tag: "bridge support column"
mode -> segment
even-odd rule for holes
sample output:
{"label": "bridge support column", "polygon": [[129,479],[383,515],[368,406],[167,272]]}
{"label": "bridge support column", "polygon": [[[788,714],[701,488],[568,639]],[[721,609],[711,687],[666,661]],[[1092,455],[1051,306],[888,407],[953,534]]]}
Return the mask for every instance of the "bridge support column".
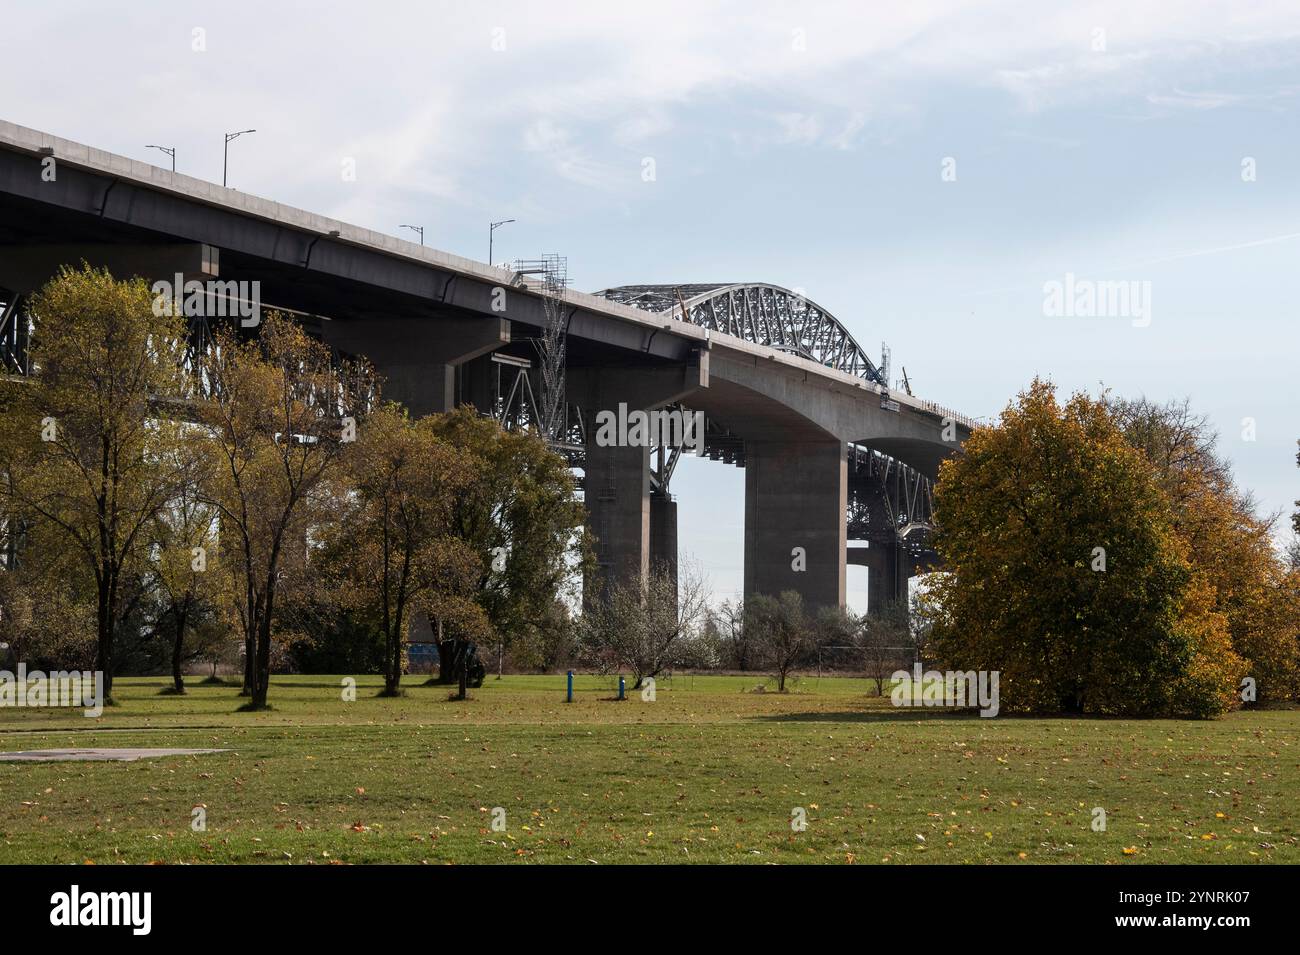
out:
{"label": "bridge support column", "polygon": [[800,592],[809,611],[822,607],[844,607],[846,594],[847,502],[846,444],[836,441],[794,443],[747,440],[745,472],[746,489],[745,520],[744,587],[746,597],[756,594],[775,596],[788,589]]}
{"label": "bridge support column", "polygon": [[453,410],[456,404],[456,367],[510,342],[511,322],[500,318],[453,318],[393,319],[376,317],[344,322],[336,321],[323,323],[326,342],[348,353],[365,355],[384,379],[383,396],[405,404],[413,417]]}
{"label": "bridge support column", "polygon": [[[608,599],[609,588],[617,584],[646,584],[653,566],[666,566],[676,579],[677,557],[676,504],[664,495],[650,495],[650,447],[625,445],[603,446],[593,417],[602,411],[614,413],[623,404],[625,411],[654,409],[681,400],[709,385],[707,352],[689,364],[648,369],[610,367],[569,369],[566,386],[568,398],[585,408],[594,421],[589,422],[584,485],[586,503],[596,544],[600,599]],[[591,588],[585,600],[597,595]]]}
{"label": "bridge support column", "polygon": [[868,550],[880,552],[878,558],[866,564],[869,568],[868,585],[868,614],[882,614],[890,603],[900,601],[906,606],[908,598],[908,582],[914,571],[911,560],[900,544],[879,544],[873,543]]}
{"label": "bridge support column", "polygon": [[675,585],[678,578],[677,502],[673,500],[669,494],[655,492],[650,497],[650,549],[649,554],[650,570],[667,574]]}
{"label": "bridge support column", "polygon": [[610,589],[616,585],[645,585],[650,562],[651,510],[649,487],[649,447],[603,447],[593,442],[588,445],[585,475],[585,498],[592,532],[595,536],[600,597],[607,600]]}

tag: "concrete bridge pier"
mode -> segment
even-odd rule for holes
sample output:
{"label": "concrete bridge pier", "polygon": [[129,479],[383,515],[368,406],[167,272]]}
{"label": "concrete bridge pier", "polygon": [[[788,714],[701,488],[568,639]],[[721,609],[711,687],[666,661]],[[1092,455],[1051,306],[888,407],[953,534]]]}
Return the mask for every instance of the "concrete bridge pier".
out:
{"label": "concrete bridge pier", "polygon": [[[588,422],[585,477],[585,498],[596,546],[600,594],[606,598],[613,584],[647,584],[651,567],[666,566],[675,578],[677,563],[676,504],[665,494],[650,494],[650,446],[602,443],[594,417],[604,410],[618,414],[620,409],[649,411],[674,402],[708,385],[707,354],[698,363],[652,368],[582,368],[569,370],[566,386],[569,399],[586,409],[593,420]],[[596,596],[592,587],[587,599]]]}
{"label": "concrete bridge pier", "polygon": [[590,528],[595,537],[600,592],[605,596],[615,584],[646,583],[650,561],[651,518],[648,447],[600,446],[593,441],[586,447],[585,498],[590,520]]}
{"label": "concrete bridge pier", "polygon": [[788,589],[801,593],[808,612],[825,606],[841,607],[845,604],[847,532],[845,517],[847,502],[846,443],[831,441],[746,441],[744,590],[746,597],[756,594],[775,596]]}
{"label": "concrete bridge pier", "polygon": [[848,548],[848,564],[868,567],[868,613],[874,615],[882,613],[890,602],[901,601],[906,605],[909,599],[909,582],[912,577],[932,569],[925,561],[914,559],[901,543],[894,544],[873,542],[869,546]]}
{"label": "concrete bridge pier", "polygon": [[677,501],[672,500],[670,493],[657,491],[650,494],[650,538],[649,565],[652,571],[666,573],[676,585],[678,577]]}

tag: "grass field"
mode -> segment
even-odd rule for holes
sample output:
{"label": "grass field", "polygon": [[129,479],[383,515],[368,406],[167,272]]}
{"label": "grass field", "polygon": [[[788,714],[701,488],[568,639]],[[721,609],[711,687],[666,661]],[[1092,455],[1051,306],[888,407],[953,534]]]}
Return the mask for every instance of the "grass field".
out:
{"label": "grass field", "polygon": [[[229,752],[134,762],[0,763],[0,863],[220,862],[842,863],[1300,863],[1300,711],[1239,712],[1215,722],[980,718],[921,710],[897,711],[860,680],[808,677],[787,694],[751,692],[762,677],[680,676],[659,685],[655,702],[614,702],[609,680],[579,677],[575,704],[563,703],[563,676],[492,679],[467,702],[449,702],[447,688],[411,685],[402,699],[378,699],[379,677],[360,677],[355,702],[343,702],[340,677],[308,676],[274,679],[270,712],[240,713],[236,688],[192,685],[186,697],[159,696],[164,679],[123,679],[114,686],[118,704],[93,721],[76,711],[0,709],[0,750],[90,746],[221,747]],[[206,809],[207,831],[190,829],[195,806]],[[1093,807],[1107,811],[1107,829],[1093,832]],[[505,809],[506,832],[491,828],[495,808]],[[807,815],[804,832],[790,826],[796,807]]]}

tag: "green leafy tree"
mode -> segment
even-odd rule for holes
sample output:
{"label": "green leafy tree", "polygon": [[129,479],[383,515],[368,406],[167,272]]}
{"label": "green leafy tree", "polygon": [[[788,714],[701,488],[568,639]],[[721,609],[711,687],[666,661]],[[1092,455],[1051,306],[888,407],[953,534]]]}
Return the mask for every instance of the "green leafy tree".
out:
{"label": "green leafy tree", "polygon": [[[474,477],[453,500],[451,532],[478,556],[477,598],[495,638],[508,649],[516,637],[551,615],[557,597],[574,604],[574,582],[591,562],[589,543],[582,531],[586,511],[576,496],[574,480],[566,461],[534,433],[504,431],[495,421],[477,414],[471,406],[462,406],[454,412],[430,417],[433,433],[467,457],[466,466]],[[464,645],[472,636],[462,631],[456,621],[433,616],[439,646],[441,683],[455,680],[454,661],[464,659]]]}
{"label": "green leafy tree", "polygon": [[0,660],[9,664],[3,667],[12,671],[20,661],[32,669],[89,669],[96,660],[96,593],[93,579],[84,572],[84,557],[64,547],[61,529],[38,523],[19,528],[17,521],[7,521],[5,531],[20,538],[10,549],[10,557],[0,575],[0,642],[8,647],[0,653]]}
{"label": "green leafy tree", "polygon": [[[265,316],[256,338],[244,341],[235,328],[220,329],[204,365],[211,396],[198,405],[216,463],[204,480],[203,498],[220,512],[220,558],[229,562],[237,612],[245,637],[245,689],[251,710],[266,707],[278,600],[310,584],[309,543],[313,532],[335,520],[344,494],[345,459],[350,427],[356,427],[374,392],[373,379],[366,365],[334,360],[328,348],[285,317],[273,311]],[[293,635],[283,634],[278,644],[285,650]]]}
{"label": "green leafy tree", "polygon": [[144,280],[116,281],[106,270],[65,268],[32,298],[31,309],[37,328],[31,347],[33,373],[28,381],[6,385],[0,423],[0,491],[5,511],[15,519],[41,523],[55,532],[49,537],[78,557],[74,571],[93,581],[95,606],[96,668],[104,672],[105,693],[111,695],[116,637],[124,614],[124,586],[144,558],[151,521],[193,475],[190,456],[183,451],[189,436],[185,423],[166,416],[167,401],[182,394],[183,319],[155,314],[153,295]]}
{"label": "green leafy tree", "polygon": [[453,536],[452,523],[456,502],[476,480],[472,458],[447,444],[437,433],[433,418],[412,422],[400,406],[386,402],[369,415],[360,429],[349,463],[352,508],[347,518],[337,525],[341,540],[333,546],[347,554],[339,589],[356,607],[377,617],[384,639],[385,695],[398,695],[403,664],[403,644],[413,612],[421,612],[450,623],[460,635],[475,636],[486,630],[486,615],[476,599],[481,567],[477,555],[468,543]]}
{"label": "green leafy tree", "polygon": [[937,546],[947,568],[933,586],[941,611],[935,625],[934,647],[939,659],[959,670],[999,670],[1005,710],[1153,716],[1210,716],[1230,704],[1242,664],[1230,648],[1225,623],[1194,580],[1169,502],[1147,461],[1130,445],[1105,403],[1078,393],[1060,407],[1052,384],[1036,379],[994,426],[974,431],[960,456],[943,463],[936,491]]}
{"label": "green leafy tree", "polygon": [[157,596],[154,630],[170,641],[170,664],[174,694],[185,693],[183,669],[186,662],[210,654],[209,642],[220,639],[219,608],[229,588],[230,563],[218,558],[219,511],[201,499],[197,481],[179,488],[179,492],[154,518],[150,536],[152,544],[151,567]]}

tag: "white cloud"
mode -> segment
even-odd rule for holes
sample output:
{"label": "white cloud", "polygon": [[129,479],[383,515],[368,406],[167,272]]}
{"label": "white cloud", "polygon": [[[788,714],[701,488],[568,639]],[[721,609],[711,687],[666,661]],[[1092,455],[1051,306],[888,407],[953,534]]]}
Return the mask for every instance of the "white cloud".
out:
{"label": "white cloud", "polygon": [[[1213,68],[1227,57],[1248,73],[1254,62],[1294,61],[1300,32],[1300,8],[1247,0],[1097,0],[1046,11],[1038,0],[924,0],[888,6],[838,0],[804,8],[773,1],[664,0],[648,7],[592,2],[566,3],[562,17],[544,5],[526,2],[357,5],[349,0],[303,8],[233,0],[221,5],[153,4],[119,15],[92,3],[10,10],[0,52],[7,66],[6,118],[144,158],[144,142],[176,142],[181,170],[216,180],[220,177],[220,132],[255,125],[260,133],[232,147],[233,179],[240,187],[329,212],[344,209],[372,222],[415,195],[436,204],[488,201],[536,179],[523,167],[484,183],[484,169],[502,170],[513,155],[540,157],[536,172],[602,191],[638,189],[637,162],[668,136],[681,136],[686,119],[716,113],[721,139],[747,151],[778,143],[851,150],[867,137],[887,143],[914,126],[926,103],[981,88],[1005,93],[1028,113],[1114,96],[1145,110],[1226,107],[1243,103],[1244,91],[1212,84]],[[358,158],[358,184],[346,191],[336,184],[338,156]],[[735,114],[772,117],[773,134],[726,124]],[[1202,86],[1179,85],[1188,63],[1211,75]],[[207,52],[191,51],[194,25],[207,30]],[[400,198],[367,192],[369,177],[384,181]],[[1097,29],[1105,30],[1106,52],[1090,48]],[[492,49],[496,29],[504,30],[505,49]]]}

